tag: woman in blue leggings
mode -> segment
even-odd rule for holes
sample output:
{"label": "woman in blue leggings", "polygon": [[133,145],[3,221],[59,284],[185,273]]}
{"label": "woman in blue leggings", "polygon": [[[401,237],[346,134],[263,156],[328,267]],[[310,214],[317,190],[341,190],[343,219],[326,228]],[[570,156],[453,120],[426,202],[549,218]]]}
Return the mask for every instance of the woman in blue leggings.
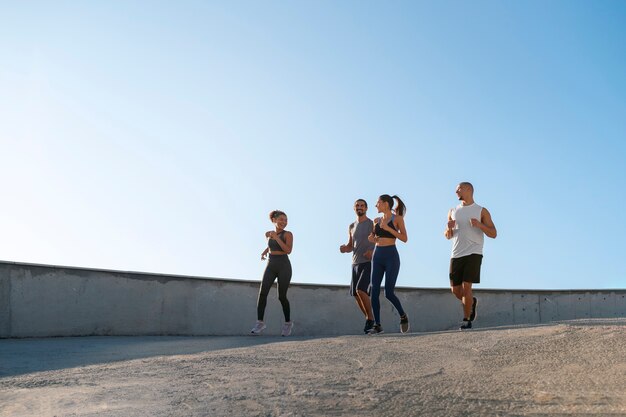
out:
{"label": "woman in blue leggings", "polygon": [[[378,334],[383,333],[380,318],[380,303],[379,299],[382,280],[385,275],[385,296],[393,305],[400,315],[400,329],[403,334],[409,331],[409,321],[400,301],[394,291],[400,267],[400,258],[395,244],[397,238],[406,243],[408,238],[403,217],[407,208],[398,196],[390,196],[385,194],[380,196],[375,206],[383,217],[374,219],[374,228],[369,237],[370,241],[376,243],[372,261],[371,287],[371,300],[375,321],[374,327],[370,330],[370,334]],[[398,202],[394,211],[394,198]]]}

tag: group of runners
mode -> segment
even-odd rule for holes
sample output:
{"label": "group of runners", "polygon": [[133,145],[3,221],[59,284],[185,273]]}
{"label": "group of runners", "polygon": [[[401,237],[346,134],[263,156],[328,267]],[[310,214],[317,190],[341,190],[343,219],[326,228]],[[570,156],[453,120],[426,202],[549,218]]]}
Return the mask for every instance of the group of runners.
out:
{"label": "group of runners", "polygon": [[[349,226],[348,242],[340,246],[340,253],[352,253],[352,276],[350,291],[365,319],[364,334],[383,334],[380,313],[380,290],[384,278],[384,295],[400,314],[400,333],[407,333],[410,328],[409,319],[399,299],[394,292],[400,268],[400,259],[396,246],[397,239],[405,243],[408,239],[404,218],[406,206],[398,196],[384,194],[379,197],[375,207],[381,215],[373,220],[367,217],[368,202],[360,198],[353,204],[357,220]],[[452,249],[449,274],[451,291],[461,302],[463,313],[460,330],[471,329],[475,318],[478,300],[473,296],[472,285],[480,282],[480,273],[483,255],[484,237],[496,238],[497,232],[489,211],[474,202],[474,186],[468,182],[461,182],[456,189],[456,194],[460,202],[458,206],[449,210],[444,236],[452,242]],[[268,215],[275,228],[265,234],[269,246],[261,254],[261,260],[269,259],[261,281],[257,304],[257,321],[250,333],[260,335],[266,327],[264,315],[268,294],[274,282],[278,280],[278,294],[285,320],[281,330],[281,336],[289,336],[293,329],[287,292],[292,274],[291,265],[288,256],[291,252],[293,243],[293,234],[285,229],[288,222],[287,215],[278,209]]]}

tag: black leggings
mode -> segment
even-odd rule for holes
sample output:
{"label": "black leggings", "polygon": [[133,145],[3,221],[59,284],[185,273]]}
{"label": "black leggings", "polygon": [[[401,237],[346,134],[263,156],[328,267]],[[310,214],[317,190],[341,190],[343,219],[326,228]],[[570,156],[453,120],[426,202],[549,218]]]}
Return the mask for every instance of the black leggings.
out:
{"label": "black leggings", "polygon": [[278,279],[278,296],[282,306],[285,319],[286,322],[290,321],[290,306],[287,297],[287,292],[292,274],[291,264],[287,255],[270,255],[268,263],[264,273],[259,292],[257,306],[257,319],[263,321],[267,300],[267,296],[275,280]]}

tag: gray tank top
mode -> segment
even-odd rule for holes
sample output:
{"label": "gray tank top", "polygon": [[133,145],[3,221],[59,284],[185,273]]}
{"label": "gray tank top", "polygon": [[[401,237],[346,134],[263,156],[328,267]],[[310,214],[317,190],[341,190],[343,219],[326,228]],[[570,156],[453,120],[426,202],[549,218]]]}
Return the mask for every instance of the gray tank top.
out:
{"label": "gray tank top", "polygon": [[375,246],[374,243],[368,241],[368,236],[373,230],[373,222],[370,218],[360,223],[357,221],[350,225],[349,230],[352,237],[353,251],[352,263],[357,264],[371,261],[364,256],[365,251],[373,250]]}

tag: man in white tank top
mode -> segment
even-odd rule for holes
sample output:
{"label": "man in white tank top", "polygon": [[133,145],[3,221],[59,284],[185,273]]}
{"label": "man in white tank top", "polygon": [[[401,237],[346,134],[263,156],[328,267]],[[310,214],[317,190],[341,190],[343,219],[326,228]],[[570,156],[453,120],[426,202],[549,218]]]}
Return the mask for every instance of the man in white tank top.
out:
{"label": "man in white tank top", "polygon": [[480,270],[483,254],[484,234],[491,238],[496,238],[497,231],[488,210],[475,203],[473,198],[474,188],[470,182],[462,182],[457,186],[456,193],[461,204],[449,211],[447,227],[444,233],[445,238],[453,240],[452,252],[450,266],[450,282],[452,293],[461,301],[463,308],[463,320],[460,327],[461,330],[472,328],[472,323],[476,316],[477,299],[472,294],[472,284],[480,282]]}

